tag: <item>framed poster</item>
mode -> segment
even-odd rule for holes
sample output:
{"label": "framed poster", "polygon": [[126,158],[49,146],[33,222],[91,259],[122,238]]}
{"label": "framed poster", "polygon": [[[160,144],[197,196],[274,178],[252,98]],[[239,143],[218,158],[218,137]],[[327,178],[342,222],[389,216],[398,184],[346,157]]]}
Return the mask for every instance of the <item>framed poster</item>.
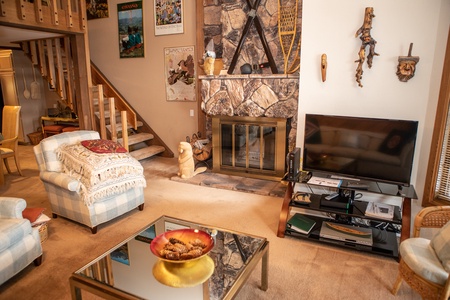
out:
{"label": "framed poster", "polygon": [[132,2],[117,4],[118,14],[118,23],[120,58],[125,58],[144,57],[144,49],[143,26],[142,1],[136,1]]}
{"label": "framed poster", "polygon": [[183,33],[184,28],[183,7],[183,0],[154,0],[155,22],[155,35],[161,35],[178,34]]}
{"label": "framed poster", "polygon": [[164,49],[165,61],[165,79],[167,101],[195,101],[196,96],[195,89],[195,74],[194,51],[194,46],[185,46],[187,47],[166,48]]}
{"label": "framed poster", "polygon": [[86,4],[87,20],[97,19],[102,18],[108,18],[109,16],[108,4],[108,0],[86,0]]}

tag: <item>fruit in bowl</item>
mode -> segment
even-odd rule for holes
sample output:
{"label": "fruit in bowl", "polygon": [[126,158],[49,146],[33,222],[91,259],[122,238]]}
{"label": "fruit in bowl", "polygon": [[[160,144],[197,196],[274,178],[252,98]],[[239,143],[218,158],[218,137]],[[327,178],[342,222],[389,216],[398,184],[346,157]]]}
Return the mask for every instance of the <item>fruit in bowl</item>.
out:
{"label": "fruit in bowl", "polygon": [[198,259],[210,252],[214,245],[214,239],[206,232],[195,229],[180,229],[166,232],[159,235],[151,241],[150,248],[152,253],[160,259],[168,262],[181,263]]}

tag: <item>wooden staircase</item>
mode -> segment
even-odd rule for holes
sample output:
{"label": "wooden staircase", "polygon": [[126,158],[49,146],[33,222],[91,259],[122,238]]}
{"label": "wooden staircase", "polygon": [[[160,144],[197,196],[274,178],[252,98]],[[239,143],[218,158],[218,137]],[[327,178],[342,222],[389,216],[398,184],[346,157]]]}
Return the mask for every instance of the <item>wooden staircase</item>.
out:
{"label": "wooden staircase", "polygon": [[[137,159],[142,160],[157,155],[168,157],[174,157],[173,153],[157,135],[133,109],[91,61],[91,74],[92,84],[90,88],[91,110],[91,122],[94,130],[98,130],[103,139],[111,139],[120,143],[129,150],[130,154]],[[68,107],[76,113],[76,91],[71,83],[74,77],[73,63],[70,58],[70,40],[64,36],[51,39],[27,41],[22,41],[21,45],[23,50],[40,71],[41,76],[46,80],[59,96],[61,106]]]}
{"label": "wooden staircase", "polygon": [[[146,132],[139,131],[139,128],[143,126],[143,124],[140,120],[136,122],[136,131],[132,125],[127,123],[127,115],[126,111],[118,112],[115,108],[115,100],[113,97],[105,98],[102,84],[91,87],[94,107],[94,113],[96,120],[96,122],[100,128],[101,139],[110,139],[118,142],[128,149],[131,155],[138,160],[142,160],[159,154],[165,152],[165,146],[153,145],[151,143],[154,138],[153,134]],[[120,123],[117,122],[118,119]]]}

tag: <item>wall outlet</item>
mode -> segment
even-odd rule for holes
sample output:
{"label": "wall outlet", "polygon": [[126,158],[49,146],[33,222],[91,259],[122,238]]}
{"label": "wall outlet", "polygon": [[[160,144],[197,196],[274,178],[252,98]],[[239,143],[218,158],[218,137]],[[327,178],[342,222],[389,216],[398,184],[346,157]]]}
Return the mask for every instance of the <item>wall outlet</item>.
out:
{"label": "wall outlet", "polygon": [[193,117],[194,117],[194,111],[192,108],[190,111],[190,116]]}

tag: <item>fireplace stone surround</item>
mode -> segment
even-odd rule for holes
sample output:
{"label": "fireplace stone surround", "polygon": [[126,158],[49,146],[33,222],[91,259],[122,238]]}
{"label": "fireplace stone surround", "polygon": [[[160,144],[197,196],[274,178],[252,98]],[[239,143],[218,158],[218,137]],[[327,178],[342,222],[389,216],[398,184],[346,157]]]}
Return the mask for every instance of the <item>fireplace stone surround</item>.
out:
{"label": "fireplace stone surround", "polygon": [[[246,63],[253,65],[267,61],[266,51],[261,43],[261,39],[255,27],[251,26],[246,39],[243,43],[234,73],[228,71],[231,60],[236,51],[238,43],[251,12],[248,0],[208,0],[199,3],[203,3],[203,40],[204,46],[213,39],[216,55],[223,67],[219,75],[200,75],[201,110],[206,114],[206,136],[217,141],[217,137],[212,136],[212,116],[220,116],[262,118],[284,118],[287,122],[287,140],[286,151],[292,151],[296,145],[298,100],[299,92],[299,71],[292,74],[275,74],[271,68],[263,68],[252,74],[237,74],[240,66]],[[259,20],[267,43],[279,72],[283,69],[284,59],[278,34],[278,0],[262,0],[254,13]],[[302,13],[302,0],[291,2],[284,5],[291,5],[298,3],[297,27],[293,52],[300,52],[301,23]],[[294,59],[292,54],[289,58],[289,66]],[[242,174],[242,176],[253,177],[252,175]]]}
{"label": "fireplace stone surround", "polygon": [[[200,76],[201,82],[201,90],[202,100],[201,107],[208,117],[207,130],[212,136],[213,143],[217,148],[219,136],[213,134],[211,117],[216,116],[242,117],[251,117],[264,119],[269,118],[282,118],[286,120],[287,151],[292,151],[295,147],[296,142],[297,126],[298,95],[299,87],[299,76],[283,74],[264,75],[256,74],[248,74],[250,75]],[[247,172],[243,171],[241,176],[261,178],[261,174],[255,174],[255,172]],[[213,164],[217,165],[217,160],[220,159],[215,151],[213,157]],[[284,164],[281,164],[282,170],[276,170],[277,175],[284,171]]]}
{"label": "fireplace stone surround", "polygon": [[[298,96],[299,90],[299,75],[279,74],[266,75],[256,74],[250,74],[248,75],[230,75],[198,76],[201,80],[201,90],[202,100],[201,107],[208,117],[220,115],[229,116],[241,116],[258,117],[281,118],[290,119],[290,130],[288,134],[288,150],[291,151],[295,148],[297,129]],[[211,135],[211,123],[208,119],[207,126],[207,132]]]}

